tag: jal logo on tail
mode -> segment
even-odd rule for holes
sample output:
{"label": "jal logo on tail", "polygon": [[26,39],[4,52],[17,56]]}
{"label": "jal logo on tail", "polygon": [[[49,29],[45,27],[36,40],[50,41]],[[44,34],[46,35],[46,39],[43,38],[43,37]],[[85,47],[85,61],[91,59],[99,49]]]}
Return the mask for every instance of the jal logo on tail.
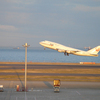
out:
{"label": "jal logo on tail", "polygon": [[96,51],[100,51],[100,48],[96,48]]}

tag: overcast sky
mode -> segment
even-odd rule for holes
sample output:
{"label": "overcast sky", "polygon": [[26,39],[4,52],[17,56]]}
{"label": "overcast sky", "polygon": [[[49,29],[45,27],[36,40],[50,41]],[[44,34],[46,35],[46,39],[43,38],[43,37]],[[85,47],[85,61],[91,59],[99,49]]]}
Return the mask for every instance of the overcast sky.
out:
{"label": "overcast sky", "polygon": [[98,45],[100,45],[100,0],[0,0],[0,47],[4,46],[15,46],[13,47],[21,46],[26,42],[32,46],[30,47],[40,47],[39,42],[45,40],[47,40],[59,43],[67,46],[76,47],[82,47],[89,46],[94,47]]}

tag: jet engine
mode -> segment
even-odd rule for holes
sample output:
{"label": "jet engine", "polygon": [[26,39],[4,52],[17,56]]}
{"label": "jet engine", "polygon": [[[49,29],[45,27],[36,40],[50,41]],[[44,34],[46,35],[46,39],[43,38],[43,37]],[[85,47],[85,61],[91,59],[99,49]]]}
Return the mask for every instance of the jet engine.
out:
{"label": "jet engine", "polygon": [[59,52],[65,52],[65,50],[56,50]]}
{"label": "jet engine", "polygon": [[66,51],[66,53],[70,54],[71,52],[70,51]]}

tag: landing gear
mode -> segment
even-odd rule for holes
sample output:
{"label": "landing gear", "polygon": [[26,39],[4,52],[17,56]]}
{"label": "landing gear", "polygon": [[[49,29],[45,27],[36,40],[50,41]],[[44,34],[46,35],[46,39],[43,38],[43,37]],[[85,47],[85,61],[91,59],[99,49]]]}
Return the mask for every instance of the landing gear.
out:
{"label": "landing gear", "polygon": [[69,56],[69,53],[67,53],[67,56]]}
{"label": "landing gear", "polygon": [[[66,52],[64,52],[65,57],[66,56]],[[67,53],[67,56],[69,56],[69,53]]]}
{"label": "landing gear", "polygon": [[64,52],[65,57],[66,56],[66,52]]}

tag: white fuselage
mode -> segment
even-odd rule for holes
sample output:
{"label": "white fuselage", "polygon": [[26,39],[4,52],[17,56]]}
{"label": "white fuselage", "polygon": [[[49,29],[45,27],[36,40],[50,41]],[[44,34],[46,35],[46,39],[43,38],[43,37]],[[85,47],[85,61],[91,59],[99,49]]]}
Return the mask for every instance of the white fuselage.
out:
{"label": "white fuselage", "polygon": [[83,51],[78,49],[76,49],[62,45],[54,42],[48,41],[43,41],[39,43],[41,44],[41,45],[47,48],[53,49],[58,51],[59,52],[63,52],[68,54],[72,54],[82,56],[99,56],[97,54],[93,54],[87,51]]}

